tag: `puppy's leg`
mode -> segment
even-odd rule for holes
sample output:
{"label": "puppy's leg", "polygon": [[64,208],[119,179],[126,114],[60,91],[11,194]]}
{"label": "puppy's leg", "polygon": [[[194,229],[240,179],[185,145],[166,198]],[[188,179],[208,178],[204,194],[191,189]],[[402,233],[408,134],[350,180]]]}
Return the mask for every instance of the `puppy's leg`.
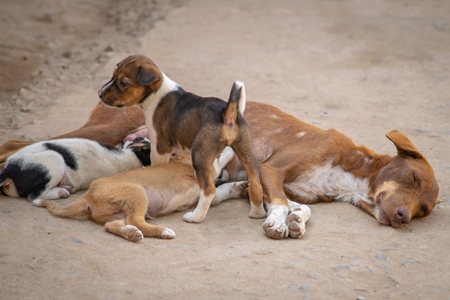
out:
{"label": "puppy's leg", "polygon": [[241,140],[232,144],[232,147],[239,159],[241,163],[246,171],[248,177],[249,187],[249,196],[250,200],[251,208],[249,215],[252,218],[262,218],[266,216],[266,212],[263,206],[263,196],[262,189],[259,176],[259,165],[254,154],[255,153],[247,126],[246,128],[240,129],[240,138],[237,139]]}
{"label": "puppy's leg", "polygon": [[311,210],[307,205],[301,204],[288,200],[289,210],[288,215],[286,219],[286,224],[288,225],[289,233],[290,238],[301,238],[305,234],[306,230],[306,223],[309,219],[311,215]]}
{"label": "puppy's leg", "polygon": [[53,200],[64,198],[66,198],[70,196],[70,194],[68,190],[64,188],[59,187],[55,187],[50,189],[41,195],[40,198],[44,199]]}
{"label": "puppy's leg", "polygon": [[221,185],[216,188],[216,192],[212,201],[211,205],[214,206],[226,200],[231,199],[241,198],[245,198],[247,197],[247,193],[246,191],[248,187],[248,185],[247,181],[242,181],[240,182],[235,182],[225,183]]}
{"label": "puppy's leg", "polygon": [[283,189],[284,175],[279,172],[278,168],[274,167],[267,163],[261,164],[261,182],[266,195],[265,201],[268,212],[268,216],[263,224],[263,228],[265,231],[267,236],[271,238],[278,239],[287,238],[289,235],[289,231],[286,220],[289,210],[287,199]]}
{"label": "puppy's leg", "polygon": [[[175,232],[167,227],[153,225],[146,222],[145,217],[147,213],[148,201],[152,201],[152,199],[148,199],[143,187],[139,185],[130,184],[120,190],[124,191],[122,197],[122,209],[125,216],[125,224],[137,227],[145,237],[159,237],[165,239],[170,239],[175,237]],[[128,226],[125,230],[129,231],[131,230]]]}
{"label": "puppy's leg", "polygon": [[215,179],[221,174],[223,168],[231,161],[235,154],[232,148],[228,146],[226,147],[225,147],[220,156],[220,157],[215,159],[213,165],[215,173],[215,176],[212,177]]}
{"label": "puppy's leg", "polygon": [[126,225],[124,221],[125,220],[113,220],[115,221],[107,222],[105,225],[105,230],[109,232],[124,238],[130,241],[134,242],[138,242],[144,238],[144,236],[142,232],[136,227],[132,225]]}
{"label": "puppy's leg", "polygon": [[208,211],[212,201],[216,192],[216,188],[212,179],[213,175],[213,164],[215,155],[202,148],[203,145],[196,145],[191,148],[193,166],[195,170],[195,172],[200,189],[200,195],[199,200],[197,206],[193,212],[188,212],[183,216],[183,220],[189,222],[198,223],[202,221],[205,217]]}

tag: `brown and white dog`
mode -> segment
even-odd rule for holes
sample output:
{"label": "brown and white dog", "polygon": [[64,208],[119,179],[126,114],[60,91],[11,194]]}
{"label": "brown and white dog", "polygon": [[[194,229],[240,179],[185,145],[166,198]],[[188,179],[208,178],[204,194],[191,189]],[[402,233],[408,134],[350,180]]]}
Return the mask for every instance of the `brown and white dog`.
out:
{"label": "brown and white dog", "polygon": [[201,222],[205,217],[215,193],[216,189],[212,179],[212,165],[215,157],[219,155],[226,145],[233,149],[243,166],[248,176],[249,186],[249,196],[251,204],[250,217],[259,218],[266,216],[262,201],[262,192],[259,176],[259,166],[255,156],[249,129],[243,117],[246,102],[244,87],[241,82],[234,82],[228,103],[220,99],[212,97],[206,98],[187,92],[163,73],[148,57],[141,55],[132,55],[118,63],[111,80],[104,84],[98,92],[100,99],[106,104],[119,107],[139,104],[143,108],[146,119],[146,124],[151,144],[151,158],[152,164],[169,163],[172,152],[182,150],[191,150],[192,161],[201,191],[199,201],[195,210],[184,215],[183,220],[190,222]]}
{"label": "brown and white dog", "polygon": [[[263,225],[266,234],[273,238],[300,237],[303,231],[298,229],[299,219],[289,211],[286,199],[305,204],[334,201],[349,202],[374,216],[381,224],[390,225],[395,228],[410,222],[411,218],[427,216],[436,205],[439,189],[432,167],[406,136],[395,129],[386,135],[394,143],[398,152],[396,156],[381,155],[363,146],[357,146],[346,136],[334,129],[323,130],[299,120],[270,105],[248,102],[246,110],[246,119],[251,131],[260,166],[260,177],[264,193],[264,200],[269,214]],[[236,159],[226,166],[232,180],[245,180],[245,173]]]}
{"label": "brown and white dog", "polygon": [[[175,238],[175,233],[172,229],[147,223],[145,217],[152,218],[187,209],[199,199],[200,191],[192,166],[190,157],[173,157],[169,163],[158,164],[121,173],[111,177],[104,177],[93,181],[89,188],[83,197],[66,206],[51,201],[40,199],[33,200],[33,205],[46,207],[51,214],[61,217],[72,218],[80,218],[87,217],[99,224],[104,225],[107,231],[137,243],[145,237],[158,237],[166,239]],[[247,182],[226,183],[218,187],[212,203],[214,205],[231,198],[240,198],[244,195]],[[213,173],[214,179],[220,174],[223,167],[233,158],[234,153],[228,146],[214,163]]]}

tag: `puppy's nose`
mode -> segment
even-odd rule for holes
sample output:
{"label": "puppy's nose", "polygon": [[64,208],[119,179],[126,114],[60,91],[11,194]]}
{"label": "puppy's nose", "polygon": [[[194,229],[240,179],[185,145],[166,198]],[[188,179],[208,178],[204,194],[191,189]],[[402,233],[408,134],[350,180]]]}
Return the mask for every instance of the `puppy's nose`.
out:
{"label": "puppy's nose", "polygon": [[99,98],[102,98],[103,96],[103,94],[101,90],[99,90],[98,93]]}
{"label": "puppy's nose", "polygon": [[408,224],[410,221],[410,217],[408,211],[403,207],[398,207],[396,213],[394,217],[394,221],[398,224]]}

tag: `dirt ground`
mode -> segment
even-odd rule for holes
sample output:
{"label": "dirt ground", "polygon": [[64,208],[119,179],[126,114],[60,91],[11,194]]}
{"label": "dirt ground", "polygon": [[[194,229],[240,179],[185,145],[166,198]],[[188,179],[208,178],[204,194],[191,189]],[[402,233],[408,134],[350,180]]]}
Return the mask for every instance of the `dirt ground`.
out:
{"label": "dirt ground", "polygon": [[[395,154],[395,148],[384,135],[395,128],[406,134],[433,165],[440,187],[439,203],[429,217],[417,219],[400,229],[379,225],[375,219],[349,204],[337,203],[311,205],[312,216],[307,225],[307,233],[301,240],[272,240],[263,235],[262,220],[248,219],[249,203],[241,199],[231,200],[211,209],[202,224],[183,223],[181,212],[152,221],[174,229],[177,235],[173,240],[147,239],[135,244],[109,234],[92,222],[60,219],[24,200],[0,196],[0,299],[373,299],[450,299],[449,219],[450,207],[450,50],[450,2],[442,0],[368,1],[239,0],[231,1],[145,1],[2,0],[0,6],[0,144],[12,139],[43,139],[72,130],[82,125],[97,102],[97,90],[110,76],[116,63],[131,53],[147,54],[170,77],[186,89],[198,94],[227,98],[232,82],[237,79],[245,82],[248,99],[272,104],[301,119],[323,128],[335,128],[347,134],[358,144],[363,144],[380,153]],[[68,202],[80,198],[82,191],[63,201]]]}

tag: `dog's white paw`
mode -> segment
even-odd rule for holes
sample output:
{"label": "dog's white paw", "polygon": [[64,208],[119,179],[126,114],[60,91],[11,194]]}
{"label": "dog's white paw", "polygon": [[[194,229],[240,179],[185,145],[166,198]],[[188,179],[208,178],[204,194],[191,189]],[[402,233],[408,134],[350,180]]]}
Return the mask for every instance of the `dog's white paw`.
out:
{"label": "dog's white paw", "polygon": [[261,203],[261,206],[259,207],[256,206],[251,203],[251,207],[249,215],[250,218],[258,219],[266,217],[266,212],[264,209],[263,205]]}
{"label": "dog's white paw", "polygon": [[58,190],[58,198],[68,198],[70,196],[70,192],[68,191],[69,190],[63,189],[62,188]]}
{"label": "dog's white paw", "polygon": [[125,234],[125,238],[128,240],[133,242],[137,242],[141,241],[144,237],[141,231],[136,227],[132,225],[125,225],[124,228]]}
{"label": "dog's white paw", "polygon": [[288,227],[286,223],[286,219],[288,212],[288,207],[281,205],[270,205],[268,216],[263,224],[263,228],[269,238],[277,239],[281,239],[289,237],[289,231]]}
{"label": "dog's white paw", "polygon": [[203,221],[204,217],[205,216],[200,216],[193,211],[194,212],[189,212],[185,214],[184,213],[183,220],[190,223],[199,223]]}
{"label": "dog's white paw", "polygon": [[172,229],[168,228],[165,228],[162,232],[160,237],[163,239],[171,239],[175,238],[176,234],[175,233]]}
{"label": "dog's white paw", "polygon": [[310,218],[311,214],[310,208],[306,205],[300,205],[290,209],[286,221],[289,231],[289,235],[291,238],[295,238],[299,239],[305,234],[306,230],[306,221]]}
{"label": "dog's white paw", "polygon": [[266,220],[263,224],[263,229],[265,230],[266,234],[269,238],[277,239],[281,239],[286,238],[289,236],[289,231],[288,227],[284,222],[268,221]]}
{"label": "dog's white paw", "polygon": [[44,205],[43,200],[41,199],[34,199],[33,201],[32,199],[32,204],[39,207],[43,207]]}

